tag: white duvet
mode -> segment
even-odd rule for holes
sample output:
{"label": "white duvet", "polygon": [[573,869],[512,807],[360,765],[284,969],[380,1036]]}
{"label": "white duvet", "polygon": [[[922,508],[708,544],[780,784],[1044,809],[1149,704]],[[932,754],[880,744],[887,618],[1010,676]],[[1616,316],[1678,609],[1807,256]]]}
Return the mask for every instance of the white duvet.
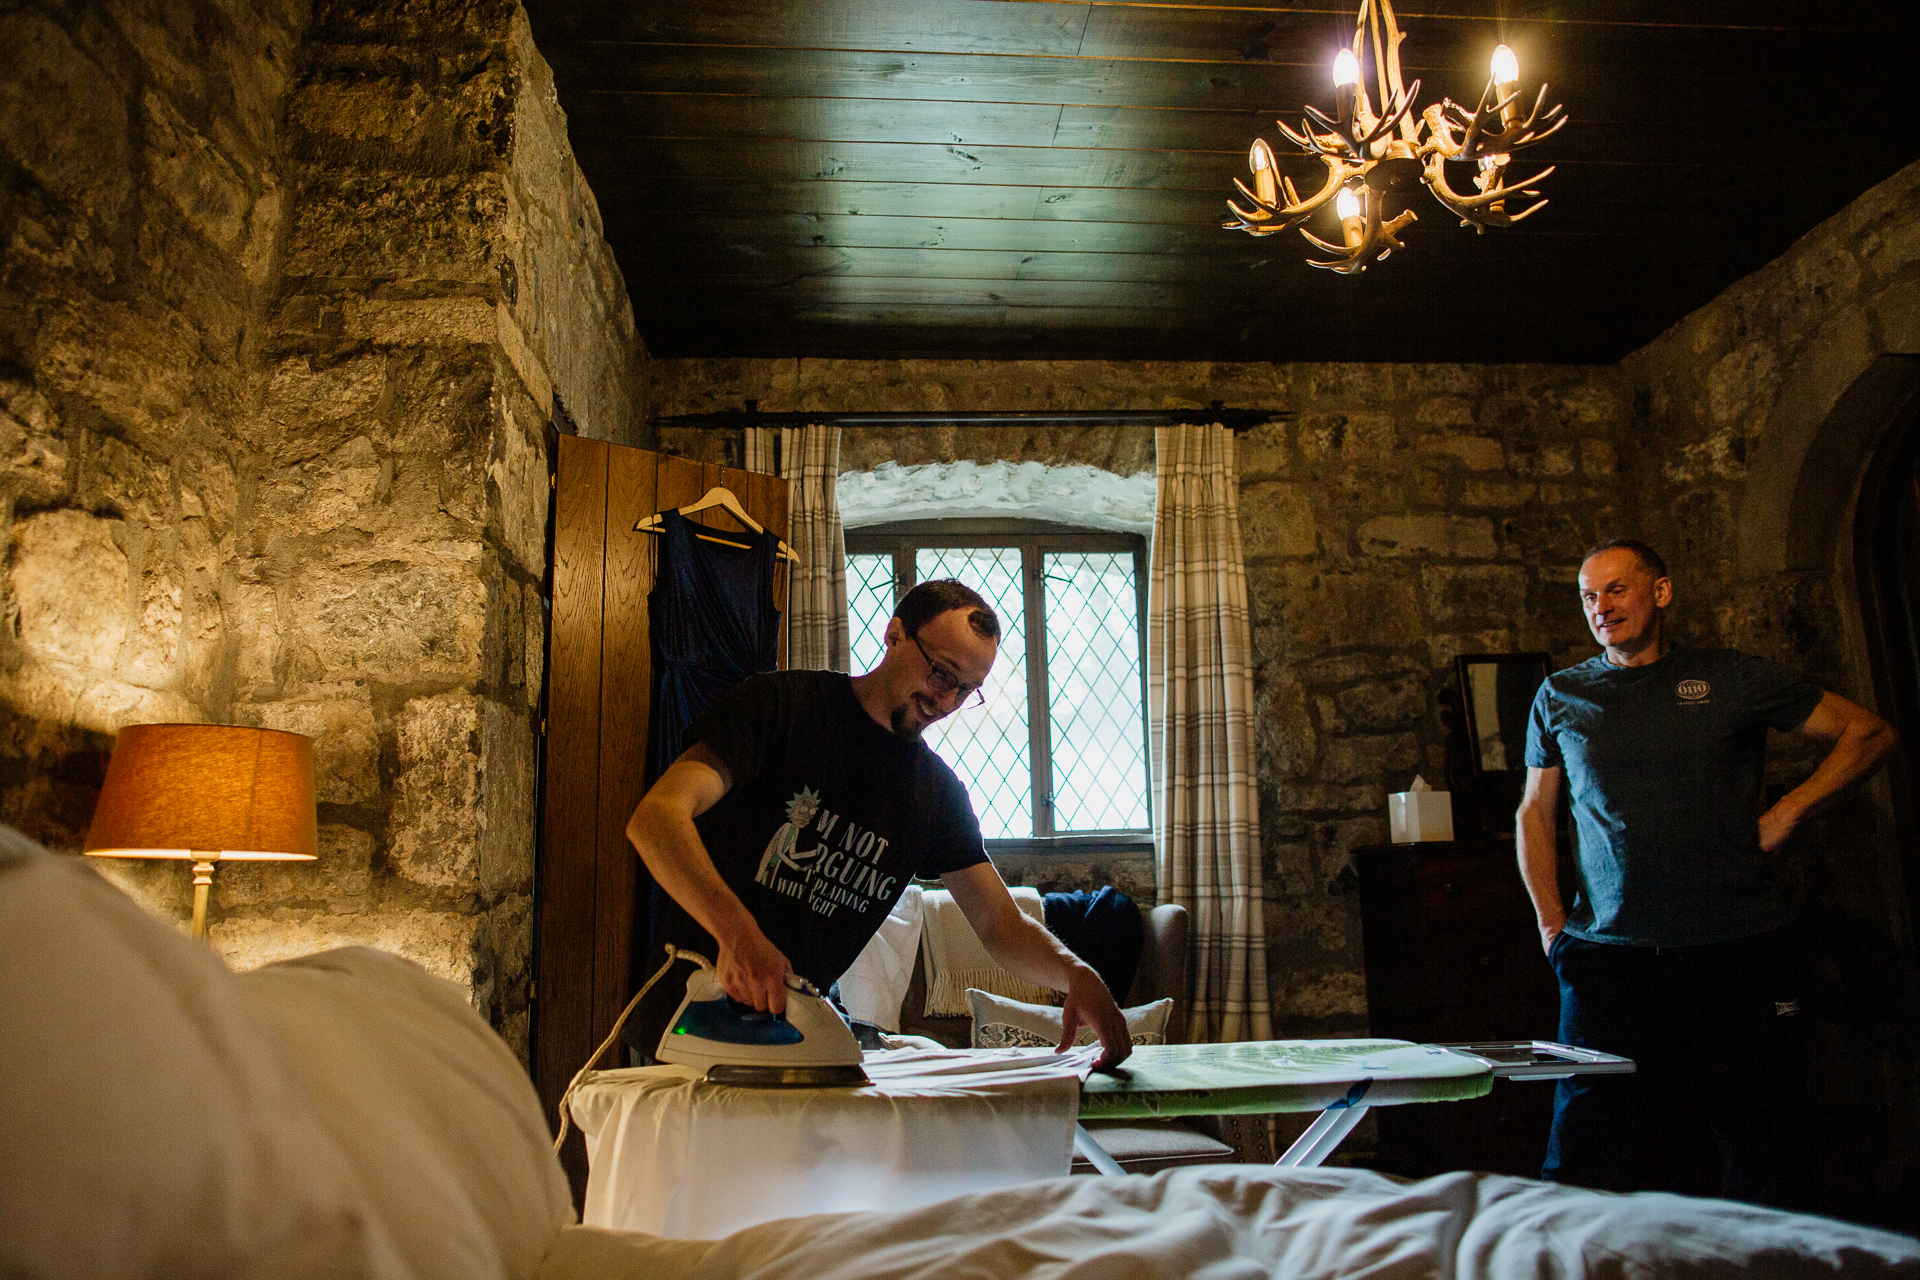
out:
{"label": "white duvet", "polygon": [[986,1280],[1130,1280],[1357,1277],[1386,1280],[1438,1277],[1920,1276],[1920,1240],[1825,1219],[1663,1194],[1609,1195],[1502,1176],[1457,1173],[1409,1184],[1363,1170],[1218,1167],[1176,1169],[1151,1178],[1061,1178],[951,1200],[913,1212],[824,1215],[766,1223],[718,1241],[680,1241],[580,1227],[563,1230],[541,1269],[542,1280],[855,1280]]}

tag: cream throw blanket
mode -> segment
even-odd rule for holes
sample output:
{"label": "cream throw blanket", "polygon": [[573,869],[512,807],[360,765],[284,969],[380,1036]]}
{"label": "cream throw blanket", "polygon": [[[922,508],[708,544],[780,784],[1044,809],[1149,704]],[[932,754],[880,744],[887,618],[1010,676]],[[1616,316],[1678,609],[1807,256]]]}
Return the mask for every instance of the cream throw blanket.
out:
{"label": "cream throw blanket", "polygon": [[[1060,1004],[1061,993],[1019,979],[993,961],[948,891],[934,889],[923,894],[924,923],[922,941],[927,983],[926,1016],[970,1016],[970,1007],[965,992],[971,987],[1012,999],[1041,1004]],[[1044,904],[1038,890],[1019,886],[1010,890],[1018,909],[1044,926]]]}

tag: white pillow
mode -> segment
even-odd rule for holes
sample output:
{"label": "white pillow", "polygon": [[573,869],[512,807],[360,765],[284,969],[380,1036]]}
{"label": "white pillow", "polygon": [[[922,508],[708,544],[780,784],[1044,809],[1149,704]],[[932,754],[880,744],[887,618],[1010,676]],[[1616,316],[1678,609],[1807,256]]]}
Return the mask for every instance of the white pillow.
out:
{"label": "white pillow", "polygon": [[210,949],[149,916],[77,858],[54,857],[8,828],[0,828],[0,1142],[0,1274],[59,1280],[116,1280],[120,1277],[401,1277],[408,1273],[354,1183],[346,1162],[287,1079],[231,975]]}
{"label": "white pillow", "polygon": [[[972,1048],[1040,1047],[1051,1049],[1058,1047],[1063,1026],[1063,1014],[1060,1008],[1021,1002],[971,988],[966,993],[972,1013]],[[1122,1009],[1133,1045],[1166,1043],[1165,1029],[1173,1003],[1169,997],[1148,1004]],[[1076,1034],[1075,1045],[1087,1045],[1096,1042],[1093,1028],[1082,1026]]]}
{"label": "white pillow", "polygon": [[921,885],[910,884],[868,944],[838,981],[842,1003],[853,1017],[872,1023],[891,1034],[900,1032],[900,1013],[916,959],[923,918]]}
{"label": "white pillow", "polygon": [[558,1230],[574,1221],[570,1191],[532,1084],[510,1049],[471,1008],[460,989],[405,960],[369,947],[350,947],[271,965],[234,978],[254,1003],[262,1027],[280,1048],[284,1068],[349,1163],[415,1278],[452,1280],[533,1277]]}

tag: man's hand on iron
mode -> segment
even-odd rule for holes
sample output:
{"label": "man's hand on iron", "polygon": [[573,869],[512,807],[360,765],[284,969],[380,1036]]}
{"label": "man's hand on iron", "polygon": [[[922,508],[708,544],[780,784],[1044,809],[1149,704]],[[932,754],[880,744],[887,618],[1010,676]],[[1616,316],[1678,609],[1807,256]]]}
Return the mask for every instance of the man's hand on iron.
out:
{"label": "man's hand on iron", "polygon": [[784,1012],[786,1001],[785,978],[793,969],[788,959],[756,926],[730,941],[720,941],[715,975],[730,997],[753,1008],[778,1014]]}
{"label": "man's hand on iron", "polygon": [[1057,1051],[1064,1052],[1072,1046],[1081,1027],[1092,1028],[1104,1050],[1095,1065],[1095,1070],[1109,1070],[1116,1067],[1130,1055],[1132,1046],[1124,1017],[1104,983],[1090,967],[1082,963],[1069,970],[1068,987],[1062,1011],[1062,1039]]}

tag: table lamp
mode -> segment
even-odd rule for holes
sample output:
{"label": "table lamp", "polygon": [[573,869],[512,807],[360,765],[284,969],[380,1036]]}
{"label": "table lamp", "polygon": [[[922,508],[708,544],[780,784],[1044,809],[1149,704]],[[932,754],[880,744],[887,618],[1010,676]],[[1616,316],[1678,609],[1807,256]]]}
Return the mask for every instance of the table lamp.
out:
{"label": "table lamp", "polygon": [[317,838],[311,739],[298,733],[248,727],[189,724],[128,725],[117,733],[105,781],[83,849],[88,856],[194,860],[192,937],[207,938],[207,905],[215,864],[223,860],[316,860]]}

